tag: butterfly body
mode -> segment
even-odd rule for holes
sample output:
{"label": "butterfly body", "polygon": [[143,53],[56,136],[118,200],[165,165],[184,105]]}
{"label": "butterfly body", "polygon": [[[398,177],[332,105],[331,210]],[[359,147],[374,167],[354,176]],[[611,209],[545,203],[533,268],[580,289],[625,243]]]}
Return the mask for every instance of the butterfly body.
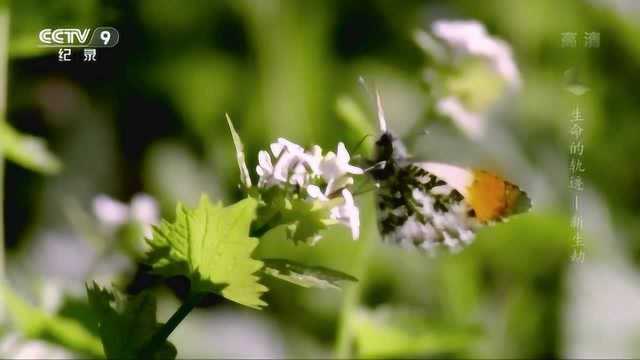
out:
{"label": "butterfly body", "polygon": [[482,170],[472,170],[452,165],[432,162],[417,162],[409,157],[402,142],[387,130],[381,103],[378,96],[378,112],[382,133],[375,144],[375,155],[372,166],[368,172],[379,187],[377,196],[378,218],[379,229],[385,241],[397,244],[406,248],[417,248],[430,252],[441,245],[455,251],[472,242],[476,231],[480,227],[504,219],[510,215],[529,210],[530,200],[518,187],[496,175]]}

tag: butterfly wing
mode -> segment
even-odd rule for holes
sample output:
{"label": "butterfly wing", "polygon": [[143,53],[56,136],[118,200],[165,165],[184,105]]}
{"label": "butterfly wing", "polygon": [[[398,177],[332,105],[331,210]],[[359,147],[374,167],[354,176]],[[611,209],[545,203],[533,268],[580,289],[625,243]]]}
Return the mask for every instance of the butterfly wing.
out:
{"label": "butterfly wing", "polygon": [[531,206],[527,195],[516,186],[495,175],[484,171],[467,169],[446,164],[426,162],[407,163],[397,168],[395,174],[382,182],[378,196],[379,218],[379,226],[384,239],[406,248],[417,248],[430,251],[442,244],[455,251],[471,242],[477,229],[484,225],[527,210]]}
{"label": "butterfly wing", "polygon": [[476,218],[482,223],[501,220],[509,216],[525,212],[531,208],[531,202],[526,193],[517,186],[492,173],[482,170],[467,169],[447,164],[433,162],[415,163],[428,172],[438,177],[459,192],[474,211]]}

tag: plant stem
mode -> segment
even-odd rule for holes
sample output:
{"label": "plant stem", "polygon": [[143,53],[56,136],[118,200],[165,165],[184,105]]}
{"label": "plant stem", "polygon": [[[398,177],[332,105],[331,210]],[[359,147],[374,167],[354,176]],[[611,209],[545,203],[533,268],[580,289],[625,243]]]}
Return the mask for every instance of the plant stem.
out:
{"label": "plant stem", "polygon": [[[8,1],[0,0],[0,122],[5,121],[6,109],[6,103],[8,72],[8,68],[9,22],[10,22]],[[0,145],[0,282],[5,281],[5,258],[4,221],[4,160],[2,148]],[[4,306],[0,302],[0,322],[4,321]]]}
{"label": "plant stem", "polygon": [[140,358],[152,358],[155,351],[160,348],[175,329],[186,317],[194,308],[206,295],[206,293],[196,293],[190,295],[186,300],[169,319],[166,323],[161,326],[154,334],[150,340],[140,349]]}
{"label": "plant stem", "polygon": [[[340,318],[337,331],[337,338],[335,348],[335,358],[340,359],[352,358],[351,349],[352,340],[351,327],[351,315],[358,306],[360,301],[361,292],[366,281],[365,279],[371,253],[377,240],[376,231],[370,231],[375,228],[375,226],[367,226],[367,234],[363,234],[360,245],[353,256],[354,262],[353,275],[359,280],[346,289],[340,313]],[[369,195],[366,200],[362,202],[364,207],[372,208],[372,199]]]}

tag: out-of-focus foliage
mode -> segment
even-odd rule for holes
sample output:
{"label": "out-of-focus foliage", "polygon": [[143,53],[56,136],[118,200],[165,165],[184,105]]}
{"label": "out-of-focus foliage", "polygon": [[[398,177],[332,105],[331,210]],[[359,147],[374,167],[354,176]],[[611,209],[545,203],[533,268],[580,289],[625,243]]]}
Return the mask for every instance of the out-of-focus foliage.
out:
{"label": "out-of-focus foliage", "polygon": [[37,137],[21,134],[4,122],[0,122],[0,151],[9,159],[29,169],[48,174],[60,172],[61,165],[58,159],[51,153],[47,150],[45,141]]}
{"label": "out-of-focus foliage", "polygon": [[84,324],[72,317],[65,316],[62,314],[50,314],[36,307],[29,304],[7,286],[2,284],[1,292],[3,297],[3,303],[9,312],[11,320],[19,331],[23,333],[25,337],[36,339],[43,339],[63,346],[73,352],[100,358],[104,356],[102,349],[102,345],[97,337],[85,328]]}
{"label": "out-of-focus foliage", "polygon": [[373,312],[365,311],[356,311],[352,313],[352,322],[354,328],[355,338],[358,354],[363,358],[377,358],[414,356],[418,354],[422,356],[441,356],[459,353],[468,347],[470,343],[479,339],[478,331],[473,329],[462,329],[444,328],[420,314],[420,310],[412,309],[396,309],[380,308]]}
{"label": "out-of-focus foliage", "polygon": [[26,1],[9,1],[12,9],[11,16],[11,36],[9,44],[9,53],[10,57],[26,58],[45,55],[49,53],[55,53],[56,49],[41,46],[38,36],[39,32],[46,28],[64,28],[73,24],[91,24],[96,23],[101,10],[97,1],[90,0],[77,4],[71,1],[49,2],[45,3],[28,0]]}

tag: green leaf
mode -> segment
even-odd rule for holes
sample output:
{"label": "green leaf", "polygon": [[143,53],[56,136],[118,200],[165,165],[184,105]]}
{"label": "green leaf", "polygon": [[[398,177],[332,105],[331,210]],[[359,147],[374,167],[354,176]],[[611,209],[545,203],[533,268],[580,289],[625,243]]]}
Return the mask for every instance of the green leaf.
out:
{"label": "green leaf", "polygon": [[258,239],[249,237],[249,230],[256,213],[257,201],[251,197],[225,208],[220,204],[213,205],[204,194],[195,210],[188,209],[178,203],[175,222],[171,223],[163,220],[159,226],[154,227],[153,236],[148,242],[152,249],[148,256],[148,262],[156,273],[166,276],[184,275],[191,280],[192,292],[217,292],[228,299],[250,307],[257,308],[266,305],[259,297],[268,289],[258,282],[259,278],[254,274],[264,266],[261,261],[253,259],[251,255],[258,243]]}
{"label": "green leaf", "polygon": [[355,282],[357,279],[351,275],[335,270],[319,266],[311,266],[285,259],[262,259],[265,264],[264,272],[269,275],[278,279],[290,282],[305,288],[340,289],[340,282],[345,281]]}
{"label": "green leaf", "polygon": [[260,236],[267,231],[275,228],[281,225],[286,225],[287,233],[287,237],[296,243],[301,242],[312,243],[319,238],[319,232],[327,228],[330,221],[328,205],[318,206],[318,202],[301,199],[296,195],[288,193],[285,189],[278,187],[274,187],[263,190],[257,195],[260,200],[260,206],[258,209],[258,216],[253,233]]}
{"label": "green leaf", "polygon": [[374,311],[361,310],[354,312],[351,316],[350,322],[355,335],[359,357],[367,358],[427,357],[432,356],[440,357],[444,354],[459,353],[465,350],[472,342],[477,340],[481,334],[476,328],[465,328],[461,329],[439,326],[431,322],[427,317],[412,309],[380,308]]}
{"label": "green leaf", "polygon": [[61,164],[57,157],[47,149],[45,140],[34,136],[22,134],[13,128],[6,122],[0,120],[0,151],[9,159],[26,168],[39,172],[47,174],[54,174],[60,171]]}
{"label": "green leaf", "polygon": [[238,133],[237,133],[229,116],[226,113],[227,122],[231,133],[235,148],[236,152],[236,157],[241,177],[241,182],[245,188],[250,188],[252,185],[251,180],[245,159],[245,155],[243,145]]}
{"label": "green leaf", "polygon": [[[156,330],[161,326],[156,319],[156,300],[151,294],[146,292],[136,296],[127,298],[117,293],[113,293],[101,288],[95,283],[91,286],[87,286],[87,291],[89,302],[93,309],[98,320],[99,331],[106,356],[110,359],[136,358],[140,350],[153,335]],[[176,351],[172,344],[167,341],[154,354],[154,358],[161,359],[175,359]]]}
{"label": "green leaf", "polygon": [[314,242],[319,236],[319,232],[327,228],[326,220],[329,219],[329,209],[325,207],[317,207],[315,202],[297,198],[297,199],[288,200],[283,213],[283,221],[287,226],[287,236],[295,242]]}
{"label": "green leaf", "polygon": [[79,322],[73,319],[57,315],[49,314],[42,310],[29,304],[13,292],[8,286],[0,284],[0,288],[4,305],[8,308],[8,312],[14,325],[28,338],[41,339],[61,345],[73,351],[94,357],[104,357],[102,346],[99,339],[95,336]]}

